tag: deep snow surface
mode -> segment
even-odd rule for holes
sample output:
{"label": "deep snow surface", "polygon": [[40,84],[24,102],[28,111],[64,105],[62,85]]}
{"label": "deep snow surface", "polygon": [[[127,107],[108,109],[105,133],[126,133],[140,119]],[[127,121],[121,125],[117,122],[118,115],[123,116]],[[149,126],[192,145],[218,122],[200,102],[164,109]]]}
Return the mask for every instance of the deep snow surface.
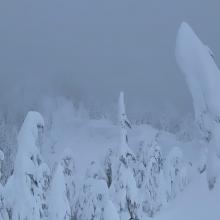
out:
{"label": "deep snow surface", "polygon": [[155,220],[220,220],[220,211],[219,207],[220,201],[220,184],[216,185],[213,191],[209,191],[206,179],[206,174],[204,173],[203,175],[197,174],[194,178],[192,182],[179,196],[158,214],[155,218]]}

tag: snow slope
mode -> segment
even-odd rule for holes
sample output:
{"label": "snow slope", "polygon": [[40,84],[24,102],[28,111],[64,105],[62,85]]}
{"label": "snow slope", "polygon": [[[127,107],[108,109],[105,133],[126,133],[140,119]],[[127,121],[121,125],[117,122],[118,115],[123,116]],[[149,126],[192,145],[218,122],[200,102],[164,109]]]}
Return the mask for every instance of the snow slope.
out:
{"label": "snow slope", "polygon": [[216,185],[213,191],[209,191],[206,178],[205,172],[203,175],[197,174],[194,178],[193,182],[172,202],[155,217],[155,220],[212,220],[220,220],[220,211],[219,207],[220,201],[220,184]]}

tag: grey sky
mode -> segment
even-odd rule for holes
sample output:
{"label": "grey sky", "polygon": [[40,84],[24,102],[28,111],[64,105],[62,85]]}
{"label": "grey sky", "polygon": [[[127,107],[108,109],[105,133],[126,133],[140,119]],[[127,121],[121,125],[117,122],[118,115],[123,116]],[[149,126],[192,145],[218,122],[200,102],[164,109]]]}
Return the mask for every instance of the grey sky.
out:
{"label": "grey sky", "polygon": [[173,106],[179,114],[185,114],[192,111],[191,98],[182,75],[177,67],[174,55],[175,39],[178,28],[182,21],[188,22],[194,29],[203,41],[213,49],[217,63],[220,59],[220,43],[219,16],[220,6],[219,0],[181,0],[108,0],[64,0],[23,0],[15,1],[1,0],[0,5],[0,104],[10,108],[15,106],[25,108],[33,107],[43,94],[56,95],[65,95],[74,99],[83,98],[88,103],[94,102],[102,108],[107,107],[116,99],[120,90],[124,90],[130,114],[140,114],[152,109],[160,113],[170,110],[169,106]]}

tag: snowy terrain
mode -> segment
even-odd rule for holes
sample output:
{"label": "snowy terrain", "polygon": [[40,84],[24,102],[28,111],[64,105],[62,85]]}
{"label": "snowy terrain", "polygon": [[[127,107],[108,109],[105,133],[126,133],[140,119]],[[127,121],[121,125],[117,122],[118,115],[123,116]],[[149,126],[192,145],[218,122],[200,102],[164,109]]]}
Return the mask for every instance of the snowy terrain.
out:
{"label": "snowy terrain", "polygon": [[[220,167],[220,108],[218,100],[219,96],[220,72],[214,61],[214,54],[197,36],[188,24],[183,23],[178,32],[176,44],[176,54],[177,62],[185,77],[193,99],[195,118],[180,125],[176,132],[172,133],[166,130],[156,128],[148,124],[136,124],[129,121],[124,100],[130,100],[122,91],[119,95],[118,104],[118,121],[114,122],[107,118],[102,117],[98,119],[91,118],[89,113],[82,104],[75,106],[70,100],[61,97],[48,99],[39,109],[40,113],[33,111],[29,111],[18,132],[9,129],[2,116],[0,123],[1,127],[0,146],[1,173],[0,202],[0,219],[7,220],[36,220],[40,219],[55,220],[143,220],[147,219],[164,220],[208,220],[220,220],[219,206],[220,202],[220,182],[218,178]],[[16,145],[16,151],[12,150]]]}
{"label": "snowy terrain", "polygon": [[184,192],[183,191],[176,200],[170,203],[168,207],[159,213],[155,220],[186,220],[184,219],[191,220],[205,220],[209,219],[216,220],[220,218],[219,205],[220,192],[219,183],[213,191],[209,191],[206,179],[206,174],[200,175],[194,175],[194,179],[190,185],[186,188]]}

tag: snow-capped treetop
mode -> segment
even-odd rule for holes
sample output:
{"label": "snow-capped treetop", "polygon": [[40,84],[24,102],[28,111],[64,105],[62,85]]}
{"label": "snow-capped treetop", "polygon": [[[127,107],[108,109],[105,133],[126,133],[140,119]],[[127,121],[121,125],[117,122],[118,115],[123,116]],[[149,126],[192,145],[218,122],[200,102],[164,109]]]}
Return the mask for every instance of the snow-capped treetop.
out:
{"label": "snow-capped treetop", "polygon": [[30,145],[35,145],[37,140],[39,136],[39,131],[44,129],[44,120],[40,113],[32,111],[29,111],[23,123],[18,135],[18,141],[19,147],[30,147]]}
{"label": "snow-capped treetop", "polygon": [[127,117],[125,109],[124,96],[124,92],[121,91],[120,93],[119,100],[119,120],[122,121],[123,121],[123,123],[126,127],[131,128],[131,124]]}
{"label": "snow-capped treetop", "polygon": [[128,119],[126,113],[125,108],[124,97],[124,93],[122,92],[120,92],[119,101],[119,120],[121,132],[121,139],[123,140],[121,140],[123,144],[126,143],[128,143],[127,130],[129,128],[131,128],[131,124]]}
{"label": "snow-capped treetop", "polygon": [[41,162],[40,153],[36,143],[39,137],[39,130],[43,130],[44,126],[44,121],[42,116],[37,112],[31,112],[33,111],[27,113],[27,115],[19,132],[18,137],[18,149],[17,156],[15,162],[15,175],[21,176],[20,171],[24,176],[24,172],[31,173],[36,173],[36,164],[40,165]]}
{"label": "snow-capped treetop", "polygon": [[73,181],[73,177],[75,173],[75,164],[72,150],[70,148],[66,148],[63,153],[62,156],[61,161],[60,159],[61,163],[60,161],[62,167],[63,167],[64,176],[70,180],[68,181]]}
{"label": "snow-capped treetop", "polygon": [[39,130],[42,130],[44,126],[44,121],[42,116],[37,112],[31,112],[33,111],[27,113],[27,115],[19,132],[18,137],[18,150],[15,162],[15,175],[20,179],[24,174],[25,173],[36,173],[36,164],[40,165],[41,161],[41,158],[39,150],[36,144],[37,141],[39,137]]}
{"label": "snow-capped treetop", "polygon": [[120,132],[121,132],[120,136],[121,140],[120,145],[122,151],[125,151],[126,148],[128,148],[128,140],[127,129],[131,129],[131,124],[128,119],[126,113],[125,108],[124,97],[124,93],[122,92],[120,92],[119,101],[119,109],[118,115],[119,113],[119,118]]}
{"label": "snow-capped treetop", "polygon": [[176,55],[177,61],[180,67],[185,75],[193,97],[194,105],[196,116],[197,118],[201,112],[208,110],[213,116],[215,118],[220,116],[220,106],[219,97],[220,91],[219,87],[220,81],[220,72],[217,66],[214,61],[213,57],[213,53],[198,37],[187,23],[182,23],[179,30],[177,37],[176,44]]}

